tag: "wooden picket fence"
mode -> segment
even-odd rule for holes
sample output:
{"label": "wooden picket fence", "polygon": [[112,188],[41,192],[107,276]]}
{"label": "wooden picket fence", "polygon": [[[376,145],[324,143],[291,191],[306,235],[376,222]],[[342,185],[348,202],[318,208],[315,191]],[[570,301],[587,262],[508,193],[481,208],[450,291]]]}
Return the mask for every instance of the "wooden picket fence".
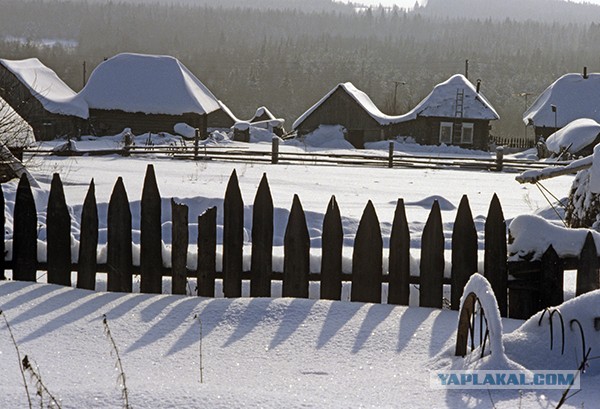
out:
{"label": "wooden picket fence", "polygon": [[[250,280],[250,297],[270,297],[272,280],[282,280],[282,296],[307,298],[310,281],[320,281],[320,299],[340,300],[344,281],[351,281],[351,301],[381,303],[383,283],[388,283],[388,303],[408,305],[411,285],[419,284],[419,305],[423,307],[443,308],[443,284],[450,285],[450,307],[457,310],[463,288],[471,275],[478,270],[478,243],[477,234],[467,196],[463,196],[458,209],[451,240],[451,279],[444,279],[444,259],[445,241],[439,204],[434,202],[422,234],[419,277],[410,275],[410,236],[403,199],[398,199],[389,241],[389,267],[387,273],[382,273],[383,239],[374,205],[369,201],[361,218],[354,242],[351,274],[342,273],[343,232],[340,211],[334,196],[329,202],[323,221],[321,268],[319,273],[310,272],[310,239],[305,216],[299,197],[295,195],[284,236],[284,263],[282,272],[274,272],[272,267],[274,207],[266,175],[261,180],[253,205],[251,261],[250,271],[243,271],[244,206],[235,170],[231,175],[226,190],[223,207],[222,272],[217,271],[217,208],[210,208],[198,217],[197,268],[191,271],[186,265],[189,241],[188,230],[188,206],[172,201],[172,237],[171,268],[164,267],[162,256],[161,225],[161,199],[153,167],[149,165],[145,177],[141,201],[140,266],[132,264],[132,218],[129,201],[122,179],[118,178],[109,201],[107,217],[107,263],[97,263],[99,221],[93,180],[90,185],[82,208],[80,224],[81,232],[78,259],[75,264],[71,258],[71,220],[59,174],[53,175],[47,208],[47,262],[37,262],[37,211],[29,182],[25,174],[19,181],[14,207],[12,260],[0,260],[0,279],[4,278],[5,269],[11,269],[13,280],[36,281],[36,271],[47,271],[47,283],[71,286],[71,271],[77,272],[77,288],[95,290],[96,273],[107,273],[107,291],[132,292],[133,274],[139,274],[141,293],[161,293],[163,276],[171,276],[173,294],[186,294],[187,277],[196,277],[198,296],[215,297],[215,279],[222,279],[224,297],[242,297],[242,280]],[[508,275],[506,226],[500,202],[494,194],[486,219],[485,236],[484,275],[490,282],[497,297],[501,315],[508,315]],[[0,252],[5,250],[5,216],[2,212],[0,216],[1,231]],[[511,295],[511,303],[525,305],[515,296],[530,297],[532,292],[520,291],[518,285],[515,294]],[[0,205],[4,208],[4,198],[0,190]]]}
{"label": "wooden picket fence", "polygon": [[496,136],[493,140],[494,143],[499,146],[503,146],[509,148],[524,149],[528,149],[532,148],[536,146],[536,142],[534,138],[528,138],[520,137],[522,138],[506,137]]}

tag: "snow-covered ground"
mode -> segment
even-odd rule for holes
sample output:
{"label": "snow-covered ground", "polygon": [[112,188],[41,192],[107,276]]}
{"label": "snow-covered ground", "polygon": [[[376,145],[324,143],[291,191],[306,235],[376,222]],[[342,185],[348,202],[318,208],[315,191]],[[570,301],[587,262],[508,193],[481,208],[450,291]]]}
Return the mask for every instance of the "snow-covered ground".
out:
{"label": "snow-covered ground", "polygon": [[[21,352],[36,362],[46,386],[60,400],[63,408],[122,406],[114,355],[103,332],[102,314],[106,314],[125,369],[130,402],[133,407],[376,407],[555,407],[562,391],[449,391],[429,388],[429,371],[471,367],[472,361],[453,357],[458,314],[452,311],[412,307],[294,299],[208,299],[186,296],[98,293],[44,284],[9,282],[0,283],[0,306],[9,322]],[[315,271],[319,268],[321,222],[330,196],[335,194],[343,217],[346,246],[350,249],[365,204],[372,199],[378,214],[386,246],[397,198],[404,198],[412,237],[413,273],[417,275],[420,235],[433,200],[439,200],[448,244],[458,204],[463,194],[468,194],[482,248],[483,228],[492,194],[498,194],[508,221],[522,214],[536,214],[553,221],[556,217],[536,186],[515,183],[515,174],[457,170],[375,169],[336,166],[243,164],[214,161],[182,161],[159,157],[36,157],[31,162],[31,171],[41,186],[35,193],[39,212],[45,208],[52,173],[60,172],[71,213],[77,218],[90,180],[94,178],[101,222],[105,226],[106,208],[116,178],[122,175],[131,202],[134,229],[139,229],[139,203],[146,164],[154,164],[159,188],[165,200],[163,210],[165,254],[170,245],[168,200],[172,197],[190,206],[190,222],[209,206],[220,206],[230,174],[235,168],[246,207],[246,229],[251,230],[251,205],[263,172],[268,176],[275,206],[275,244],[279,249],[293,195],[298,193],[307,216]],[[535,318],[503,339],[507,358],[528,369],[577,367],[581,348],[576,333],[568,328],[564,358],[557,347],[549,349],[548,322],[539,327]],[[13,344],[4,322],[0,319],[0,407],[27,407],[27,402]],[[565,319],[581,318],[594,357],[600,344],[593,318],[600,315],[597,291],[582,301],[583,306],[565,307]],[[593,407],[597,401],[598,363],[591,360],[589,373],[582,375],[583,391],[566,402],[575,407]],[[567,196],[572,178],[568,176],[545,181],[544,185],[560,198]],[[10,210],[16,184],[12,182],[2,185]],[[522,321],[502,319],[505,335],[522,325]],[[73,239],[78,242],[78,224],[73,220]],[[200,384],[200,338],[204,383]],[[40,213],[40,237],[44,236],[44,218]],[[439,156],[456,153],[437,147]],[[281,257],[276,255],[273,266],[281,267]],[[6,228],[13,229],[10,216]]]}

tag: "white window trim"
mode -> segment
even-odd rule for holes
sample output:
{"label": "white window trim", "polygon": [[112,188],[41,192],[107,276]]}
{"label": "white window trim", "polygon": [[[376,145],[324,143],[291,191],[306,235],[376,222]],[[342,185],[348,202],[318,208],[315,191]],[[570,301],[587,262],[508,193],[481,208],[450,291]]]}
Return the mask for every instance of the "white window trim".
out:
{"label": "white window trim", "polygon": [[[439,142],[441,143],[448,144],[452,144],[453,126],[454,124],[451,122],[441,122],[440,124],[439,137]],[[443,132],[444,128],[446,128],[449,127],[450,129],[450,139],[451,140],[447,141],[442,140]]]}
{"label": "white window trim", "polygon": [[[462,123],[461,138],[461,143],[466,144],[473,144],[474,136],[474,123],[470,123],[464,122],[466,123]],[[470,140],[466,140],[465,137],[465,131],[464,133],[465,128],[470,129],[471,131],[471,136]]]}

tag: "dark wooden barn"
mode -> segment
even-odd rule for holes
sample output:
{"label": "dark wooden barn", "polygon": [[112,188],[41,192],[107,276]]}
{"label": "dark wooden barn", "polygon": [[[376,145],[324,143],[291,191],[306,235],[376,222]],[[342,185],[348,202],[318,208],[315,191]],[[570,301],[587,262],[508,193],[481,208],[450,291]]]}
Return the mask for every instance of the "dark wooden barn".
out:
{"label": "dark wooden barn", "polygon": [[45,66],[36,58],[16,61],[8,60],[0,60],[0,96],[24,119],[30,124],[37,140],[50,140],[60,137],[75,137],[87,131],[87,124],[88,112],[87,105],[78,98],[76,93],[70,88],[49,68]]}
{"label": "dark wooden barn", "polygon": [[[218,100],[183,64],[173,57],[123,53],[104,61],[92,73],[88,82],[79,95],[88,104],[90,116],[89,121],[91,133],[100,136],[117,134],[129,127],[134,134],[166,132],[173,133],[175,124],[184,123],[201,130],[202,135],[206,135],[207,128],[219,125],[222,118],[218,112],[224,110]],[[212,126],[210,120],[214,112]]]}
{"label": "dark wooden barn", "polygon": [[213,129],[229,129],[239,120],[227,106],[223,102],[219,100],[218,103],[220,108],[208,114],[208,128]]}
{"label": "dark wooden barn", "polygon": [[391,127],[391,134],[397,136],[412,137],[416,143],[424,145],[454,145],[469,149],[488,150],[490,141],[490,121],[499,119],[497,112],[480,92],[479,85],[475,87],[464,75],[456,74],[446,81],[437,85],[428,96],[421,101],[413,110],[395,120]]}
{"label": "dark wooden barn", "polygon": [[351,83],[347,82],[338,85],[294,122],[293,128],[300,136],[310,133],[321,125],[341,125],[347,130],[346,139],[357,148],[363,148],[365,142],[371,142],[385,139],[388,135],[386,131],[394,118],[382,113],[365,93],[359,90]]}

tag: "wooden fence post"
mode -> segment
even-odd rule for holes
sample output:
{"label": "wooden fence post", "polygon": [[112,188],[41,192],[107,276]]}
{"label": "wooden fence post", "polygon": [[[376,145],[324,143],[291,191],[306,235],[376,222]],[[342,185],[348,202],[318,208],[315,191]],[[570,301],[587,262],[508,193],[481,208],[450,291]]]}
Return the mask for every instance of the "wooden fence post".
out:
{"label": "wooden fence post", "polygon": [[343,229],[340,211],[335,196],[331,197],[323,221],[322,243],[321,268],[320,299],[341,300],[342,282],[342,263],[343,241]]}
{"label": "wooden fence post", "polygon": [[378,218],[372,202],[368,201],[361,218],[355,239],[352,260],[352,274],[351,301],[377,303],[381,303],[382,273],[383,242]]}
{"label": "wooden fence post", "polygon": [[444,238],[440,207],[438,201],[435,200],[422,234],[421,247],[420,274],[420,299],[419,304],[421,307],[442,308],[443,302],[443,283],[445,263],[444,258],[444,247],[445,243]]}
{"label": "wooden fence post", "polygon": [[99,222],[97,204],[95,196],[95,187],[94,180],[92,179],[87,193],[84,202],[81,215],[80,234],[80,242],[78,260],[78,266],[77,287],[82,289],[95,290],[95,286],[97,266],[97,253]]}
{"label": "wooden fence post", "polygon": [[54,173],[51,184],[47,207],[47,279],[48,283],[66,286],[71,286],[71,220],[65,198],[63,186],[58,173]]}
{"label": "wooden fence post", "polygon": [[395,211],[392,227],[389,246],[389,279],[388,304],[408,305],[410,296],[410,234],[403,199],[398,199]]}
{"label": "wooden fence post", "polygon": [[107,249],[108,278],[107,283],[107,290],[117,292],[132,292],[132,220],[128,197],[123,182],[122,177],[118,177],[109,201],[107,223],[107,236],[108,240]]}
{"label": "wooden fence post", "polygon": [[172,294],[186,295],[187,271],[187,258],[189,241],[188,222],[188,206],[184,204],[178,204],[171,198],[172,228],[171,270],[172,272]]}
{"label": "wooden fence post", "polygon": [[263,175],[255,197],[253,208],[252,231],[251,275],[250,292],[250,297],[270,297],[271,293],[272,255],[273,248],[274,210],[273,202],[266,174]]}
{"label": "wooden fence post", "polygon": [[543,255],[541,261],[542,266],[541,270],[540,285],[540,309],[559,305],[563,303],[564,299],[564,291],[563,287],[564,275],[564,268],[561,260],[551,244],[550,246]]}
{"label": "wooden fence post", "polygon": [[283,297],[308,298],[309,292],[310,250],[310,240],[304,212],[298,195],[294,195],[293,202],[285,232],[284,239],[284,266],[282,290]]}
{"label": "wooden fence post", "polygon": [[15,200],[13,221],[13,279],[21,281],[36,281],[37,262],[37,212],[29,181],[26,174],[22,173],[18,186]]}
{"label": "wooden fence post", "polygon": [[6,258],[5,239],[6,241],[5,232],[5,223],[6,219],[5,212],[5,200],[3,191],[1,183],[0,186],[0,281],[6,280],[5,272],[6,262]]}
{"label": "wooden fence post", "polygon": [[388,168],[393,168],[394,149],[394,141],[389,141],[388,152]]}
{"label": "wooden fence post", "polygon": [[278,164],[279,158],[279,138],[275,136],[275,137],[272,138],[272,145],[271,160],[272,164]]}
{"label": "wooden fence post", "polygon": [[576,296],[595,290],[600,288],[599,277],[600,267],[597,254],[595,242],[592,233],[588,231],[585,242],[580,254],[579,263],[577,272],[576,289]]}
{"label": "wooden fence post", "polygon": [[484,276],[490,283],[497,299],[500,313],[502,317],[507,317],[507,294],[508,282],[507,249],[506,224],[500,202],[496,194],[492,198],[485,225],[485,243],[484,266]]}
{"label": "wooden fence post", "polygon": [[217,208],[213,207],[206,210],[203,214],[198,217],[198,248],[197,271],[197,292],[198,296],[209,297],[214,297],[215,293],[216,257],[216,232]]}
{"label": "wooden fence post", "polygon": [[223,286],[224,296],[228,298],[241,297],[242,284],[243,256],[244,205],[239,186],[237,175],[235,170],[233,170],[227,186],[224,203],[223,247]]}
{"label": "wooden fence post", "polygon": [[153,165],[149,164],[145,176],[141,200],[140,241],[140,274],[141,278],[140,291],[143,293],[153,293],[158,294],[162,293],[162,270],[163,266],[162,253],[162,234],[161,211],[161,199],[157,184]]}
{"label": "wooden fence post", "polygon": [[468,199],[465,194],[461,200],[456,217],[452,237],[452,257],[451,280],[451,310],[458,310],[460,305],[460,300],[463,290],[471,275],[478,271],[478,237]]}

